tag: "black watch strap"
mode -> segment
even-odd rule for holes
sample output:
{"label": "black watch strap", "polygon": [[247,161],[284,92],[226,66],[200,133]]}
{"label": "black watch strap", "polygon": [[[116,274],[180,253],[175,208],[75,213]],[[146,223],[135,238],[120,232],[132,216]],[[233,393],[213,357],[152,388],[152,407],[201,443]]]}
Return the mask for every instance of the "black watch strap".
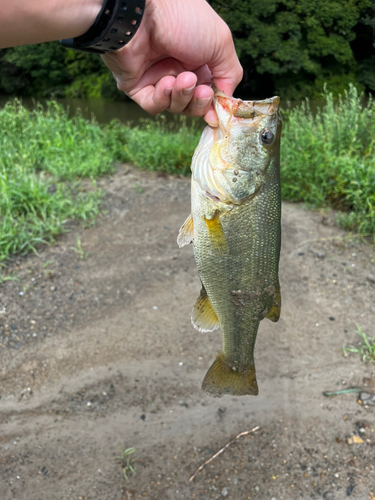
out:
{"label": "black watch strap", "polygon": [[87,32],[83,35],[73,39],[64,39],[59,41],[64,47],[82,51],[102,54],[118,50],[128,43],[133,37],[138,29],[141,22],[145,6],[145,0],[105,0],[103,6],[94,23]]}

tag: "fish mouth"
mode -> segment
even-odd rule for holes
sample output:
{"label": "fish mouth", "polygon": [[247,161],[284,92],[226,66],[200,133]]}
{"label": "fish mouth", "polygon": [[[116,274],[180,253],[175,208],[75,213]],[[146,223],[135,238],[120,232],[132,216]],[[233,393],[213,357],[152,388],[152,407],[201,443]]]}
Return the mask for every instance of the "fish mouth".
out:
{"label": "fish mouth", "polygon": [[233,116],[240,118],[255,118],[259,116],[270,116],[274,114],[278,111],[278,106],[281,99],[277,96],[261,101],[247,101],[235,100],[232,107],[232,112]]}
{"label": "fish mouth", "polygon": [[215,107],[220,106],[227,111],[233,116],[237,118],[252,119],[268,116],[272,116],[278,112],[278,108],[280,101],[280,97],[276,96],[262,100],[246,101],[227,96],[222,92],[214,88],[215,93],[214,98],[214,103]]}

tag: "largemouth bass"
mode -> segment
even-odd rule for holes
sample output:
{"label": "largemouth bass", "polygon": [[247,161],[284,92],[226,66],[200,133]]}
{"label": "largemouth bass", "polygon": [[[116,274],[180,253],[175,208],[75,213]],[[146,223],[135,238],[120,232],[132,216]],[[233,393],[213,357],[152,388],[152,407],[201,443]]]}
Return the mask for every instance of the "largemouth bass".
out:
{"label": "largemouth bass", "polygon": [[254,360],[254,346],[260,321],[265,318],[275,321],[279,320],[281,303],[278,273],[281,231],[280,227],[281,209],[279,160],[281,125],[278,114],[279,97],[258,101],[245,101],[228,97],[220,92],[215,92],[214,105],[219,121],[219,128],[206,127],[194,154],[192,162],[192,212],[181,228],[177,241],[180,247],[192,242],[199,275],[202,283],[202,290],[192,312],[192,322],[195,328],[202,332],[216,330],[220,325],[222,332],[223,348],[205,376],[202,387],[205,392],[217,397],[227,394],[236,395],[258,395],[258,390]]}

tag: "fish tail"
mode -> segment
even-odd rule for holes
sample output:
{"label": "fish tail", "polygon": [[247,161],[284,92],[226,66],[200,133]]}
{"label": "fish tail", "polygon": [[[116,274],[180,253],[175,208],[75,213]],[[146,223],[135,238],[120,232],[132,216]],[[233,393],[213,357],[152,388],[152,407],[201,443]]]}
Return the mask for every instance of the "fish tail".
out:
{"label": "fish tail", "polygon": [[237,396],[244,395],[258,395],[258,387],[257,383],[254,363],[251,364],[245,367],[234,367],[228,362],[223,353],[220,353],[208,371],[202,383],[202,389],[207,393],[214,397],[220,397],[226,394]]}

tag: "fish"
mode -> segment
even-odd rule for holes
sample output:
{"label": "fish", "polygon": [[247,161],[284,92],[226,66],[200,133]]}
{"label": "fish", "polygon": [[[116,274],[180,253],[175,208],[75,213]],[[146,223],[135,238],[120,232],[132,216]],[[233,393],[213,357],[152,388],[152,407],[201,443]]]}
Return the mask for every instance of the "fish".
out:
{"label": "fish", "polygon": [[205,376],[201,388],[212,397],[219,397],[226,395],[258,395],[258,387],[254,359],[254,348],[260,320],[267,318],[276,323],[280,316],[281,301],[279,277],[278,278],[281,238],[280,147],[281,125],[278,110],[280,100],[277,96],[263,100],[245,101],[228,96],[216,89],[214,97],[214,106],[220,125],[216,128],[208,126],[204,129],[192,159],[191,194],[191,213],[179,231],[177,242],[180,247],[192,243],[202,288],[192,312],[192,324],[199,332],[208,332],[221,328],[223,345],[222,349]]}

